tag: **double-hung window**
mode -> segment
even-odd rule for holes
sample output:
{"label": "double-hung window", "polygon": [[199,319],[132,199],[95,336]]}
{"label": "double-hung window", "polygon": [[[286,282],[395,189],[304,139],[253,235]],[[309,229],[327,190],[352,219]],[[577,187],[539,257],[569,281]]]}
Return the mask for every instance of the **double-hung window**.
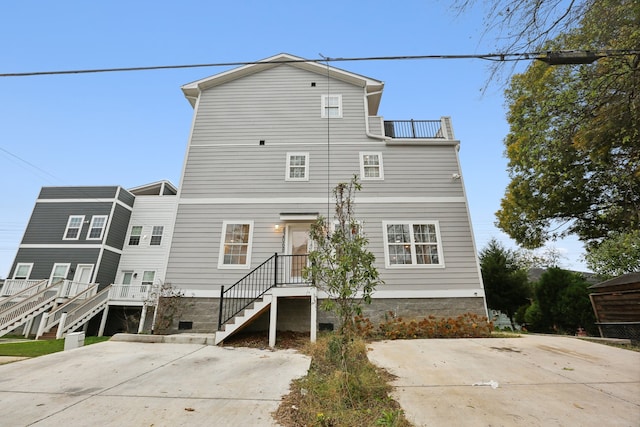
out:
{"label": "double-hung window", "polygon": [[387,267],[444,267],[439,228],[438,222],[383,222],[383,227],[385,242],[385,254]]}
{"label": "double-hung window", "polygon": [[142,273],[142,291],[144,291],[146,287],[147,288],[153,286],[153,281],[155,280],[156,276],[156,272],[154,271],[146,271]]}
{"label": "double-hung window", "polygon": [[136,246],[140,244],[140,241],[143,227],[141,226],[132,226],[130,234],[129,239],[128,245],[132,246]]}
{"label": "double-hung window", "polygon": [[29,279],[30,275],[33,265],[33,263],[18,263],[16,267],[13,275],[13,279],[20,279],[25,280]]}
{"label": "double-hung window", "polygon": [[342,110],[342,95],[335,95],[322,95],[321,102],[321,118],[342,118],[343,115]]}
{"label": "double-hung window", "polygon": [[80,215],[71,215],[68,220],[63,238],[63,240],[77,240],[79,239],[84,220],[84,216]]}
{"label": "double-hung window", "polygon": [[253,221],[224,221],[222,228],[221,243],[218,266],[220,268],[250,268],[250,262],[252,242]]}
{"label": "double-hung window", "polygon": [[309,181],[309,153],[287,153],[287,157],[286,162],[287,163],[285,181]]}
{"label": "double-hung window", "polygon": [[101,216],[93,216],[91,222],[89,229],[89,234],[88,232],[87,240],[98,240],[102,239],[107,220],[107,216]]}
{"label": "double-hung window", "polygon": [[162,240],[163,230],[163,226],[153,226],[152,231],[150,243],[150,245],[160,245]]}
{"label": "double-hung window", "polygon": [[382,157],[382,153],[376,152],[360,152],[360,164],[361,180],[383,180],[384,178]]}

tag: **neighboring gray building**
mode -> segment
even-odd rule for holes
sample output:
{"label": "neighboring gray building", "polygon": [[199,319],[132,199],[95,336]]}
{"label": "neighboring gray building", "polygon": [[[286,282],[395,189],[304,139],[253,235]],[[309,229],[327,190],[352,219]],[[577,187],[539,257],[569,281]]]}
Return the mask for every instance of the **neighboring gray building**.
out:
{"label": "neighboring gray building", "polygon": [[[264,293],[251,310],[256,314],[265,313],[254,325],[276,324],[279,330],[314,330],[318,323],[333,323],[326,313],[315,313],[316,291],[300,277],[309,247],[308,228],[318,215],[333,215],[333,205],[328,199],[329,189],[358,173],[364,189],[356,196],[356,210],[385,285],[378,288],[367,314],[378,320],[389,310],[403,316],[454,315],[470,312],[487,315],[486,305],[458,156],[460,142],[455,139],[450,119],[385,121],[378,113],[384,82],[283,54],[188,84],[181,89],[195,110],[180,187],[173,239],[165,279],[194,297],[195,309],[183,315],[181,321],[201,333],[217,329],[220,291],[247,277],[224,298],[232,303]],[[239,309],[225,309],[222,323]]]}
{"label": "neighboring gray building", "polygon": [[[69,331],[87,327],[90,320],[101,313],[101,320],[94,328],[100,336],[104,331],[115,332],[132,328],[130,318],[135,318],[139,321],[135,326],[139,332],[144,328],[147,307],[154,305],[151,296],[152,292],[163,280],[175,213],[176,188],[166,180],[127,190],[118,186],[72,187],[43,187],[37,200],[19,248],[6,280],[0,288],[0,336],[10,332],[40,336],[49,332],[59,338]],[[108,323],[109,306],[120,306],[121,310],[113,311]],[[152,328],[148,321],[147,330]]]}
{"label": "neighboring gray building", "polygon": [[98,187],[42,187],[14,261],[6,279],[43,280],[67,279],[76,282],[91,283],[99,283],[103,287],[113,282],[122,251],[125,237],[135,198],[130,192],[118,186],[102,186]]}

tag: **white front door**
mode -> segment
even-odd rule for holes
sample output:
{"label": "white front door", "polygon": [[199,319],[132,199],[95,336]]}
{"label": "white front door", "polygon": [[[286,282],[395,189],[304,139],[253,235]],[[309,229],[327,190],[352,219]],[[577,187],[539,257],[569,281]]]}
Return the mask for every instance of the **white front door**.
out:
{"label": "white front door", "polygon": [[93,271],[93,264],[78,264],[74,277],[73,282],[87,284],[91,283],[91,275]]}
{"label": "white front door", "polygon": [[307,258],[306,256],[309,252],[310,244],[309,234],[310,224],[305,223],[303,224],[291,224],[287,226],[286,253],[290,257],[286,257],[288,265],[286,271],[289,276],[288,283],[304,283],[303,274],[303,270],[307,265]]}
{"label": "white front door", "polygon": [[121,293],[120,297],[123,298],[127,297],[129,292],[130,287],[132,283],[133,274],[135,274],[131,271],[126,271],[124,272],[123,273],[122,282]]}

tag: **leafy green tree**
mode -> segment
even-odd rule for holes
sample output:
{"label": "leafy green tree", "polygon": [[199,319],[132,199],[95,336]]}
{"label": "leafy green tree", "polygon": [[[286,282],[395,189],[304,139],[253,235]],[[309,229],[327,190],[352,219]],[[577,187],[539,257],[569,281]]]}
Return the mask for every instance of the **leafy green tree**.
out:
{"label": "leafy green tree", "polygon": [[332,190],[336,201],[334,222],[320,216],[310,228],[310,237],[316,247],[309,254],[309,267],[305,269],[305,276],[311,278],[315,286],[327,293],[330,298],[323,300],[322,308],[334,313],[340,321],[339,331],[342,336],[351,336],[355,331],[354,317],[362,313],[362,305],[371,303],[371,296],[377,286],[383,283],[374,264],[375,256],[367,250],[368,241],[354,215],[354,204],[355,192],[362,189],[356,175],[349,183],[340,183]]}
{"label": "leafy green tree", "polygon": [[529,319],[532,324],[530,329],[536,332],[575,333],[580,327],[594,334],[595,318],[589,298],[588,283],[580,274],[557,268],[549,268],[535,285],[535,301],[536,309],[531,311]]}
{"label": "leafy green tree", "polygon": [[635,230],[625,233],[613,232],[599,244],[593,244],[589,248],[585,258],[590,269],[601,275],[609,277],[613,277],[627,273],[640,271],[640,230]]}
{"label": "leafy green tree", "polygon": [[515,313],[521,306],[526,305],[531,293],[528,283],[527,272],[520,263],[518,253],[507,249],[495,239],[491,239],[481,251],[479,256],[482,275],[488,307],[495,310],[499,310],[508,316],[513,326]]}
{"label": "leafy green tree", "polygon": [[[540,62],[533,62],[524,73],[514,76],[506,93],[510,131],[505,141],[511,179],[497,215],[498,226],[523,246],[534,249],[555,238],[574,233],[588,245],[597,245],[615,232],[626,233],[640,228],[640,89],[640,56],[636,54],[618,55],[612,54],[591,64],[575,66],[550,66]],[[636,0],[601,0],[588,3],[578,26],[547,43],[542,50],[589,49],[598,51],[637,49],[640,44],[640,3]]]}

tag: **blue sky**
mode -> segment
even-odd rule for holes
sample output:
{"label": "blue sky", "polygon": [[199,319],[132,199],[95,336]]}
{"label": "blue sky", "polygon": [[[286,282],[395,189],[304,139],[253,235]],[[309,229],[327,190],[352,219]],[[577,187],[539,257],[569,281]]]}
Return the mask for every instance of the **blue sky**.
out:
{"label": "blue sky", "polygon": [[[380,56],[496,53],[496,40],[490,35],[482,37],[484,16],[481,5],[458,17],[446,1],[348,2],[344,1],[179,1],[41,2],[27,1],[0,3],[0,73],[39,71],[255,61],[283,52],[307,58]],[[227,68],[197,68],[193,69],[0,78],[0,165],[3,197],[0,203],[0,276],[6,278],[41,186],[90,185],[122,185],[125,189],[166,178],[178,185],[193,112],[180,89],[180,85],[223,71]],[[493,236],[511,247],[508,237],[494,227],[495,215],[508,180],[502,142],[508,131],[501,86],[493,85],[483,96],[481,90],[487,80],[489,63],[479,60],[346,61],[333,65],[386,82],[379,113],[389,120],[432,119],[451,115],[456,136],[461,142],[460,156],[478,250]],[[583,270],[582,245],[573,238],[552,244],[565,255],[562,266]]]}

